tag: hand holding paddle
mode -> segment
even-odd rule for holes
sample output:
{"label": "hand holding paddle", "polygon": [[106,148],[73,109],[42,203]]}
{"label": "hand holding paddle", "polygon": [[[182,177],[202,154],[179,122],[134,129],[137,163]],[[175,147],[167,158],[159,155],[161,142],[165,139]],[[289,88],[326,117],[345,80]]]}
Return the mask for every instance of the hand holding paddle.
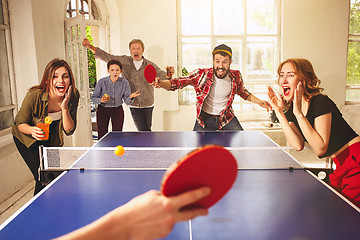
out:
{"label": "hand holding paddle", "polygon": [[149,64],[145,67],[144,72],[145,79],[147,80],[147,82],[151,84],[155,79],[157,75],[156,70],[154,66],[150,64]]}
{"label": "hand holding paddle", "polygon": [[[210,194],[210,188],[201,188],[188,192],[184,193],[174,197],[166,197],[158,191],[151,190],[136,197],[127,203],[119,207],[97,220],[88,225],[59,238],[56,240],[83,239],[161,239],[165,237],[173,230],[174,226],[177,222],[190,220],[198,216],[204,216],[208,214],[208,210],[203,208],[180,210],[183,206],[196,201]],[[103,229],[111,229],[106,231]]]}
{"label": "hand holding paddle", "polygon": [[160,81],[161,81],[159,77],[156,77],[154,81],[153,80],[152,85],[156,88],[161,88],[161,86]]}
{"label": "hand holding paddle", "polygon": [[202,187],[210,187],[211,191],[211,194],[202,199],[185,207],[186,209],[191,208],[209,208],[221,199],[230,189],[235,181],[238,172],[236,159],[230,152],[221,146],[213,145],[206,145],[208,146],[201,147],[191,152],[168,168],[164,175],[161,184],[161,191],[166,196],[173,196],[195,189]]}

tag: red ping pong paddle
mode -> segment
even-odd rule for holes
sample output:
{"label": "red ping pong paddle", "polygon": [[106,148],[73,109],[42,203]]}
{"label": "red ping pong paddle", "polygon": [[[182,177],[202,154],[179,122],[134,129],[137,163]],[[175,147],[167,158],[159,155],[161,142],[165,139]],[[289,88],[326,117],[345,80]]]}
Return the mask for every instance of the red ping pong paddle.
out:
{"label": "red ping pong paddle", "polygon": [[230,189],[235,181],[238,172],[236,159],[228,150],[220,146],[214,145],[206,145],[191,152],[168,168],[163,177],[161,183],[161,192],[166,196],[173,196],[195,189],[206,186],[211,187],[211,194],[186,207],[187,208],[199,207],[202,208],[209,208],[221,199]]}
{"label": "red ping pong paddle", "polygon": [[157,76],[156,70],[154,66],[150,64],[149,64],[145,67],[144,72],[145,79],[151,84],[154,81],[156,76]]}

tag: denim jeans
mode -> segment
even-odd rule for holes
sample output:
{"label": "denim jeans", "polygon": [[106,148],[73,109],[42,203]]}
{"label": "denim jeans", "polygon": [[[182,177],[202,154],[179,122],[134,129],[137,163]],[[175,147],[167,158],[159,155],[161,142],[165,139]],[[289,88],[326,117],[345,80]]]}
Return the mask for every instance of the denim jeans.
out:
{"label": "denim jeans", "polygon": [[141,108],[134,108],[130,107],[130,111],[134,122],[136,127],[137,127],[138,131],[151,131],[152,122],[152,118],[153,108],[155,107]]}
{"label": "denim jeans", "polygon": [[[194,126],[193,131],[219,131],[218,127],[219,123],[219,117],[211,116],[206,116],[208,117],[203,117],[205,126],[204,129],[196,120]],[[235,115],[230,122],[222,128],[221,127],[220,131],[227,131],[225,130],[232,131],[242,131],[243,129],[238,120]]]}

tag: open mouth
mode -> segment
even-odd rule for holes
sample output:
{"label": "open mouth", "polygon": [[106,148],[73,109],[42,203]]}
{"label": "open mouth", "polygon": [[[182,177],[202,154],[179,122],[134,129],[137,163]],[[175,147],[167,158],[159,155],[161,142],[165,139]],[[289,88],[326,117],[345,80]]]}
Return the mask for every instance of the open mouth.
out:
{"label": "open mouth", "polygon": [[226,77],[228,72],[229,71],[224,68],[214,68],[214,73],[216,77],[222,79]]}
{"label": "open mouth", "polygon": [[288,96],[290,94],[291,88],[289,87],[285,87],[284,85],[283,90],[284,96]]}
{"label": "open mouth", "polygon": [[57,91],[61,93],[63,93],[65,90],[65,86],[59,85],[60,86],[56,86]]}
{"label": "open mouth", "polygon": [[223,68],[217,68],[216,70],[218,74],[219,75],[223,75],[225,73],[225,69]]}

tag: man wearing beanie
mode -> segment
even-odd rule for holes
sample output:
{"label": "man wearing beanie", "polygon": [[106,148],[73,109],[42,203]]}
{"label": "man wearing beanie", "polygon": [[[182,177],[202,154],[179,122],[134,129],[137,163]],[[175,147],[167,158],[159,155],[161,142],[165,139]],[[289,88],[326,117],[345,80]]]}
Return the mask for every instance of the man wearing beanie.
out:
{"label": "man wearing beanie", "polygon": [[244,88],[243,81],[241,74],[238,70],[231,70],[230,66],[232,62],[232,49],[224,43],[214,48],[212,53],[213,57],[213,68],[197,69],[190,73],[186,76],[169,80],[161,80],[157,77],[153,85],[155,87],[173,91],[191,85],[195,88],[197,98],[196,105],[197,117],[193,131],[206,131],[229,130],[244,130],[235,115],[232,106],[232,104],[236,93],[245,100],[249,101],[269,110],[271,109],[269,103],[254,96],[248,90]]}

